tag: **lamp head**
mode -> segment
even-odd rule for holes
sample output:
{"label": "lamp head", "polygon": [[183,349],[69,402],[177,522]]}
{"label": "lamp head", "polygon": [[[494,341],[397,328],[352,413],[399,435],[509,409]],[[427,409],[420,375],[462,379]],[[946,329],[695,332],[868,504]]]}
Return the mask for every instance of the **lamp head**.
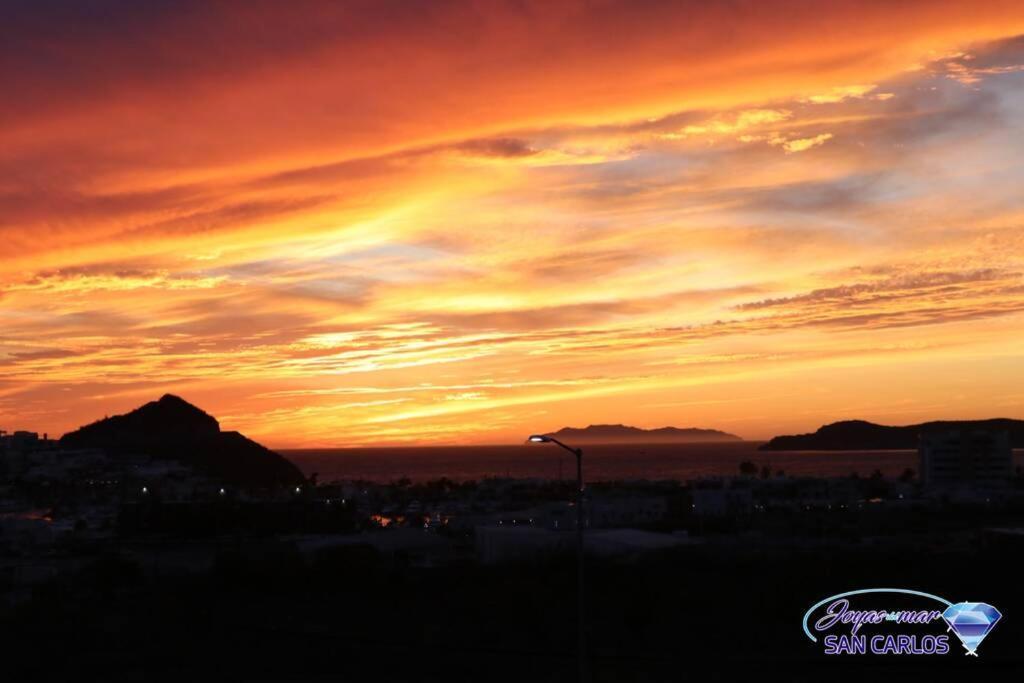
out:
{"label": "lamp head", "polygon": [[547,443],[551,441],[550,437],[543,435],[531,435],[528,439],[529,442],[538,443]]}

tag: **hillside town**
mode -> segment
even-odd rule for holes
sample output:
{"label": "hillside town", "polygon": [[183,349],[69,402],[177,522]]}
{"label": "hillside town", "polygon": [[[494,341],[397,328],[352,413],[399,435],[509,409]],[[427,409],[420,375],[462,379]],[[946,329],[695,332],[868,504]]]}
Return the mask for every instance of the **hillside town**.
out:
{"label": "hillside town", "polygon": [[[72,447],[76,438],[56,440],[25,431],[0,432],[0,591],[7,602],[29,599],[33,586],[70,579],[101,558],[117,557],[151,578],[211,573],[228,553],[241,553],[257,563],[262,555],[286,553],[309,566],[334,553],[365,552],[382,566],[432,568],[460,563],[499,564],[537,561],[571,551],[577,520],[572,485],[560,480],[489,478],[478,481],[317,481],[316,477],[253,482],[244,476],[212,474],[209,468],[137,445],[129,448]],[[813,547],[841,543],[867,548],[1022,542],[1024,530],[1017,521],[1024,510],[1024,480],[1013,466],[1009,442],[1001,434],[932,435],[920,440],[921,473],[909,469],[895,479],[873,474],[829,478],[797,477],[744,461],[733,475],[678,481],[633,480],[589,483],[584,496],[585,549],[589,555],[629,562],[640,556],[667,551],[701,553],[724,547],[752,551],[761,547]],[[185,408],[166,398],[153,404],[162,409],[160,420]],[[209,418],[189,406],[189,420]]]}

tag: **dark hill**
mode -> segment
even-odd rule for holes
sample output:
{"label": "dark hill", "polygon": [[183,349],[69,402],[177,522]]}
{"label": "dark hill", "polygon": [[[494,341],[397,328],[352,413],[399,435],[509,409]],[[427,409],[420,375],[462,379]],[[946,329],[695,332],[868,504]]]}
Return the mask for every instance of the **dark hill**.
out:
{"label": "dark hill", "polygon": [[1012,448],[1024,448],[1024,421],[1002,418],[983,420],[957,421],[937,421],[905,426],[886,426],[859,420],[837,422],[823,426],[811,434],[777,436],[761,446],[761,450],[893,450],[917,449],[920,434],[931,431],[966,429],[1006,430],[1009,434]]}
{"label": "dark hill", "polygon": [[302,473],[287,459],[236,432],[222,432],[216,419],[181,398],[168,394],[128,413],[103,419],[64,435],[60,441],[64,448],[102,448],[113,454],[142,454],[180,461],[206,474],[233,484],[257,486],[291,485],[303,482]]}
{"label": "dark hill", "polygon": [[740,437],[717,430],[709,429],[667,427],[648,430],[624,425],[591,425],[585,428],[576,428],[566,427],[548,435],[572,443],[648,443],[687,443],[741,441]]}

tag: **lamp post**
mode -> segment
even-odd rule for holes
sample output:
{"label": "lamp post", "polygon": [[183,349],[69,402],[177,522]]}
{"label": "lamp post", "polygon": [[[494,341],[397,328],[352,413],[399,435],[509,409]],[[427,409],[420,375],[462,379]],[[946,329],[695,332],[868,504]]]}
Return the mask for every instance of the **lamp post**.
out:
{"label": "lamp post", "polygon": [[572,453],[576,457],[577,481],[575,503],[577,517],[576,524],[577,576],[578,595],[577,600],[577,632],[578,640],[577,649],[579,682],[585,683],[589,680],[587,662],[585,628],[584,554],[584,525],[583,502],[584,488],[582,468],[582,450],[568,446],[555,438],[547,435],[531,435],[527,441],[534,443],[552,443]]}

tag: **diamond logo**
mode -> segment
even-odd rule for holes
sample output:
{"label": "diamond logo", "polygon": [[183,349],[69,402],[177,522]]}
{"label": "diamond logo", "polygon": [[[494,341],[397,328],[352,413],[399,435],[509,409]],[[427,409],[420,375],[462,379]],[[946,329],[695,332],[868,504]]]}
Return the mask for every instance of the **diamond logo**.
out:
{"label": "diamond logo", "polygon": [[941,615],[950,628],[958,637],[967,651],[965,654],[977,656],[976,649],[984,639],[991,631],[1002,616],[1000,612],[992,606],[985,603],[962,602],[949,606]]}

